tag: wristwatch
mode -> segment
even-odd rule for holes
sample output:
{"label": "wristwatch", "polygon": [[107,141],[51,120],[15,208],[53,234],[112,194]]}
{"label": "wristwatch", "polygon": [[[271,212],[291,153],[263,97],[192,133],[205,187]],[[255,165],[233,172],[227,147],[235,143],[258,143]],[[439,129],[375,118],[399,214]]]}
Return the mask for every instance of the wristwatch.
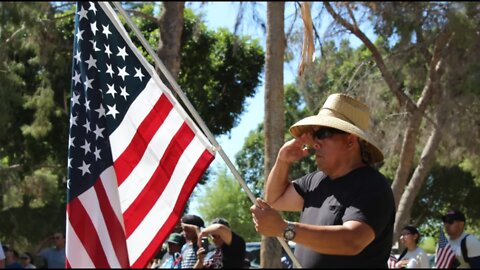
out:
{"label": "wristwatch", "polygon": [[292,222],[288,221],[287,222],[287,226],[284,230],[283,236],[285,240],[290,241],[294,239],[296,234],[295,230],[295,226]]}

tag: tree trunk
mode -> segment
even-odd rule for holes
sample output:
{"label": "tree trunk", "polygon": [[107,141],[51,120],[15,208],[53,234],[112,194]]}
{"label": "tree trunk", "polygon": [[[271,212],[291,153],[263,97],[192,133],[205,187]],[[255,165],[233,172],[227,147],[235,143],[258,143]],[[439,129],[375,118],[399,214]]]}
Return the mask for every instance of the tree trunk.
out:
{"label": "tree trunk", "polygon": [[[265,175],[267,176],[274,164],[278,152],[284,141],[285,124],[284,115],[284,104],[283,71],[285,44],[284,23],[284,16],[285,2],[267,2],[267,27],[266,50],[265,85],[265,114],[264,118],[265,136]],[[277,239],[272,237],[262,237],[261,250],[260,249],[261,268],[283,268],[280,261],[282,248]]]}
{"label": "tree trunk", "polygon": [[[181,59],[180,54],[181,42],[181,38],[183,30],[184,16],[184,8],[185,2],[169,2],[165,1],[163,4],[163,10],[160,16],[159,22],[160,34],[159,48],[157,50],[157,54],[174,79],[177,80],[180,69]],[[164,78],[158,68],[157,71],[161,76],[162,80],[169,86],[168,82]]]}
{"label": "tree trunk", "polygon": [[[430,136],[423,150],[420,161],[408,185],[402,195],[398,206],[398,210],[396,214],[396,219],[394,231],[395,232],[394,239],[398,239],[399,233],[404,226],[410,221],[412,206],[427,176],[435,161],[435,153],[442,139],[443,130],[442,130],[446,123],[448,116],[448,111],[447,106],[443,104],[439,104],[437,107],[436,116],[437,120],[436,122],[437,126],[433,128]],[[446,100],[446,97],[442,97],[441,100]]]}

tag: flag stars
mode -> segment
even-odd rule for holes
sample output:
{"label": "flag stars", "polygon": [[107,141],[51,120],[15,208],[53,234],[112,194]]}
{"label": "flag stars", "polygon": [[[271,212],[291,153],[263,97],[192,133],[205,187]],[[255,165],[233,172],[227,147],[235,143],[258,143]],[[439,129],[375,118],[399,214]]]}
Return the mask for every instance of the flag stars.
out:
{"label": "flag stars", "polygon": [[92,43],[94,51],[102,51],[98,48],[97,48],[96,44],[97,42],[93,40],[88,40]]}
{"label": "flag stars", "polygon": [[109,25],[107,23],[106,27],[105,25],[102,25],[103,29],[102,33],[106,36],[107,40],[108,39],[108,35],[112,34],[109,29]]}
{"label": "flag stars", "polygon": [[90,6],[88,10],[92,10],[95,15],[96,15],[97,10],[95,6],[95,3],[93,2],[89,2]]}
{"label": "flag stars", "polygon": [[95,156],[95,160],[96,162],[99,158],[101,160],[100,154],[101,150],[102,149],[98,149],[96,146],[95,148],[94,154]]}
{"label": "flag stars", "polygon": [[135,73],[134,77],[138,77],[140,80],[141,81],[143,80],[141,79],[145,76],[142,74],[142,72],[141,68],[135,68],[136,74]]}
{"label": "flag stars", "polygon": [[70,128],[72,128],[72,126],[77,126],[77,122],[76,124],[77,118],[79,116],[73,116],[73,113],[70,118]]}
{"label": "flag stars", "polygon": [[106,113],[105,115],[105,110],[101,102],[99,108],[95,110],[99,114],[98,118],[101,118],[102,116],[105,117]]}
{"label": "flag stars", "polygon": [[104,137],[102,133],[105,128],[99,128],[98,124],[97,126],[96,124],[96,129],[93,131],[96,137],[95,139],[97,140],[99,136],[100,137],[103,138]]}
{"label": "flag stars", "polygon": [[77,52],[74,56],[74,59],[77,61],[75,61],[77,65],[80,61],[81,63],[81,59],[80,55],[81,57],[81,53],[78,49]]}
{"label": "flag stars", "polygon": [[115,98],[115,94],[117,93],[115,89],[114,88],[114,84],[111,85],[107,84],[108,88],[108,92],[107,90],[106,94],[111,94],[113,98]]}
{"label": "flag stars", "polygon": [[78,85],[77,84],[77,83],[81,83],[80,75],[82,74],[78,73],[75,69],[75,74],[73,78],[72,76],[72,81],[73,79],[75,83],[74,86]]}
{"label": "flag stars", "polygon": [[90,168],[90,164],[86,164],[85,161],[82,161],[83,165],[77,168],[80,169],[82,172],[82,177],[85,173],[89,173],[90,175],[89,166]]}
{"label": "flag stars", "polygon": [[113,78],[114,72],[111,65],[110,64],[106,64],[107,68],[107,69],[106,73],[110,74],[111,78]]}
{"label": "flag stars", "polygon": [[117,111],[116,106],[116,104],[115,104],[112,106],[107,105],[109,112],[108,110],[107,115],[112,115],[113,118],[116,119],[116,114],[119,114],[119,111]]}
{"label": "flag stars", "polygon": [[73,159],[74,158],[68,158],[67,165],[68,168],[72,168],[71,163]]}
{"label": "flag stars", "polygon": [[78,13],[80,17],[79,20],[80,21],[84,18],[88,20],[87,13],[89,12],[82,7],[84,6],[81,6],[81,10]]}
{"label": "flag stars", "polygon": [[126,86],[124,87],[120,87],[121,93],[120,95],[124,97],[125,99],[126,100],[127,100],[127,96],[129,96],[128,92],[126,90]]}
{"label": "flag stars", "polygon": [[79,100],[80,96],[79,94],[78,96],[74,90],[72,93],[73,96],[71,97],[72,107],[76,104],[80,105],[80,104]]}
{"label": "flag stars", "polygon": [[85,91],[86,91],[90,88],[94,89],[93,88],[91,83],[95,80],[93,79],[88,79],[88,77],[87,75],[84,83],[85,87]]}
{"label": "flag stars", "polygon": [[85,30],[79,30],[81,31],[77,31],[76,38],[77,36],[77,42],[84,39],[83,38],[82,36],[84,31]]}
{"label": "flag stars", "polygon": [[88,64],[88,69],[92,68],[90,67],[95,67],[98,71],[98,69],[96,65],[97,60],[92,57],[92,56],[91,54],[89,60],[84,61]]}
{"label": "flag stars", "polygon": [[103,51],[107,54],[108,58],[110,58],[110,54],[112,54],[111,50],[110,49],[109,45],[105,45],[107,44],[103,45],[105,46],[105,51]]}
{"label": "flag stars", "polygon": [[86,119],[86,123],[82,126],[85,127],[87,133],[90,132],[91,132],[90,123],[88,119]]}
{"label": "flag stars", "polygon": [[69,136],[69,140],[68,147],[70,148],[71,147],[75,147],[74,143],[75,137],[73,137]]}
{"label": "flag stars", "polygon": [[98,31],[98,29],[95,21],[94,23],[92,23],[90,24],[91,28],[91,32],[92,31],[94,36],[96,35],[96,31]]}
{"label": "flag stars", "polygon": [[130,74],[126,72],[126,66],[122,68],[118,68],[117,66],[118,71],[118,75],[117,76],[123,77],[122,78],[125,82],[125,76],[129,76]]}
{"label": "flag stars", "polygon": [[84,154],[86,155],[90,152],[91,152],[90,148],[90,144],[85,138],[85,144],[80,147],[83,148],[85,152]]}
{"label": "flag stars", "polygon": [[129,55],[126,52],[126,48],[125,46],[121,48],[117,46],[117,47],[119,51],[116,56],[120,56],[124,59],[122,60],[125,60],[125,57]]}

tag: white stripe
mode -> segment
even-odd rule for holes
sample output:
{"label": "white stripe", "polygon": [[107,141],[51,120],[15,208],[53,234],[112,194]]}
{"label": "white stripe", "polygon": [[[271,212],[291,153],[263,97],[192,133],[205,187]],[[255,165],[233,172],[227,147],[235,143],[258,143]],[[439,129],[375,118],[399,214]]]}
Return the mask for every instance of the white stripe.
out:
{"label": "white stripe", "polygon": [[77,235],[74,230],[69,221],[68,211],[67,214],[66,221],[66,243],[69,243],[66,246],[66,257],[72,269],[73,268],[95,268],[95,267],[92,261]]}
{"label": "white stripe", "polygon": [[150,79],[145,88],[137,97],[131,105],[122,121],[115,131],[109,137],[111,148],[113,161],[115,161],[126,149],[136,133],[137,129],[143,121],[148,115],[159,99],[162,93],[154,81]]}
{"label": "white stripe", "polygon": [[110,268],[117,268],[121,267],[113,247],[105,222],[105,220],[100,207],[97,195],[94,188],[92,187],[77,197],[84,207],[92,223],[95,228],[95,232],[90,232],[97,234],[100,240],[102,248],[108,261]]}
{"label": "white stripe", "polygon": [[179,116],[174,110],[171,110],[168,116],[152,138],[147,147],[142,157],[131,173],[119,187],[120,201],[122,212],[125,212],[138,196],[149,181],[157,168],[167,148],[175,135],[183,123],[182,119]]}
{"label": "white stripe", "polygon": [[205,147],[196,136],[184,151],[172,175],[171,179],[160,197],[155,204],[136,229],[127,240],[128,251],[130,263],[133,264],[147,247],[171,214],[179,196],[181,190],[185,182],[193,167],[206,149]]}
{"label": "white stripe", "polygon": [[117,180],[115,172],[112,165],[101,173],[100,178],[102,182],[109,201],[110,201],[113,210],[122,227],[123,231],[125,231],[125,227],[120,205],[119,193],[117,184]]}

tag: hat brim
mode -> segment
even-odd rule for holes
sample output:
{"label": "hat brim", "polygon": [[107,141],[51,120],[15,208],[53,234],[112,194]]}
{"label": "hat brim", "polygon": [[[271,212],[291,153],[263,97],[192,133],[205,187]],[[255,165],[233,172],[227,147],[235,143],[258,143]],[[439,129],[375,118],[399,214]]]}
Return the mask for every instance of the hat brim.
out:
{"label": "hat brim", "polygon": [[300,136],[305,133],[313,131],[315,127],[322,126],[329,127],[341,130],[355,135],[367,142],[367,150],[372,156],[373,162],[377,163],[383,161],[384,157],[382,152],[378,146],[373,143],[374,140],[365,132],[356,126],[348,122],[332,116],[326,115],[313,115],[305,118],[299,121],[290,127],[289,131],[295,138]]}

